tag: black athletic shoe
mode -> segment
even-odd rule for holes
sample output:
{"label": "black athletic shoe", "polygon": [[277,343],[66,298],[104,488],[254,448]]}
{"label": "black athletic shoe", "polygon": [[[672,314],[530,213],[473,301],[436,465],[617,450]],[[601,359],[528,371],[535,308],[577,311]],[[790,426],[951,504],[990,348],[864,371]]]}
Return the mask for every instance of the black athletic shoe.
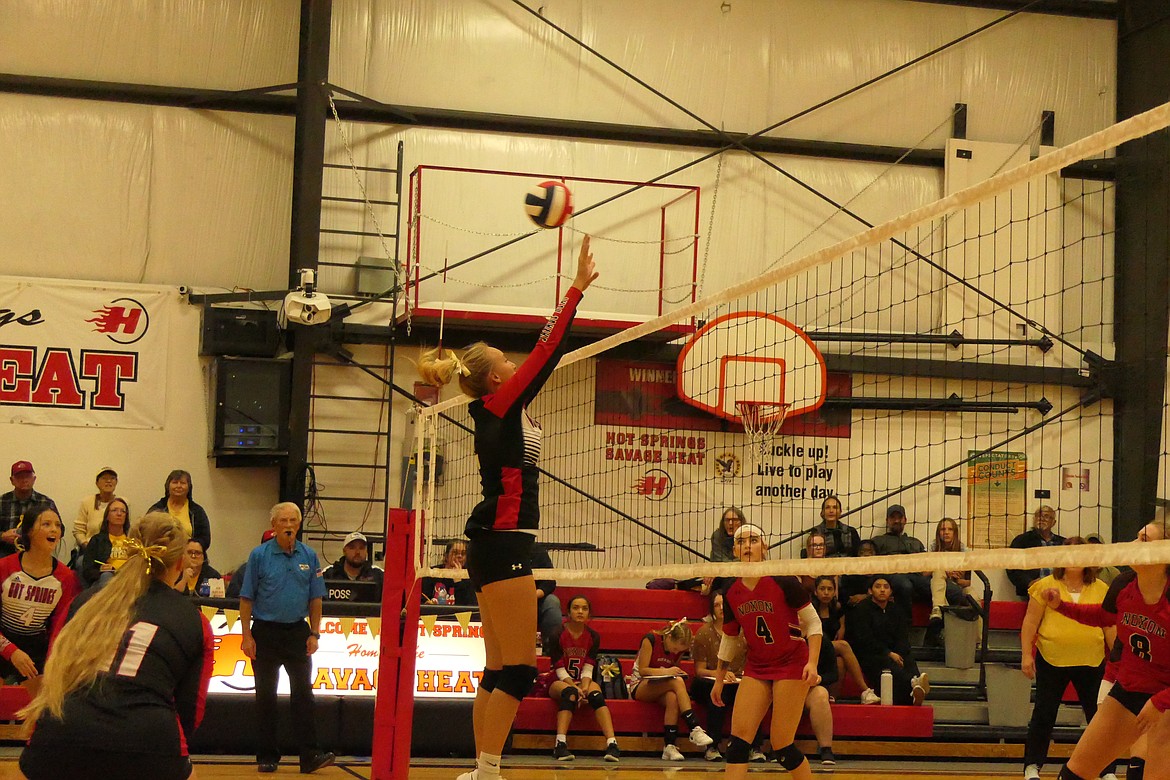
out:
{"label": "black athletic shoe", "polygon": [[609,743],[606,748],[604,755],[604,761],[615,762],[620,761],[620,750],[616,742],[614,743]]}
{"label": "black athletic shoe", "polygon": [[552,754],[559,761],[570,761],[575,759],[574,755],[570,753],[566,743],[558,740],[555,745]]}
{"label": "black athletic shoe", "polygon": [[277,772],[278,766],[277,762],[260,762],[258,765],[258,773],[273,773]]}
{"label": "black athletic shoe", "polygon": [[330,752],[319,752],[313,756],[308,760],[302,760],[300,767],[300,773],[305,774],[311,774],[322,768],[332,765],[335,761],[336,757],[334,753]]}
{"label": "black athletic shoe", "polygon": [[831,747],[823,747],[819,749],[820,763],[824,766],[835,766],[837,763]]}

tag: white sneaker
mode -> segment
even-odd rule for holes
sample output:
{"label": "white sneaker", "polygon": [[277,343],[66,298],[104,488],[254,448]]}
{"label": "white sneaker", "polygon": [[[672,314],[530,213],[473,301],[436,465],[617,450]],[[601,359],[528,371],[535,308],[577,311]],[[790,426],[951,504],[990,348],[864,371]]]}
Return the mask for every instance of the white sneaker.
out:
{"label": "white sneaker", "polygon": [[860,700],[862,705],[881,704],[881,697],[871,688],[868,688],[861,693]]}
{"label": "white sneaker", "polygon": [[681,761],[686,760],[684,756],[675,745],[665,745],[662,755],[662,760],[667,761]]}
{"label": "white sneaker", "polygon": [[1117,777],[1115,773],[1110,772],[1100,776],[1100,780],[1117,780]]}
{"label": "white sneaker", "polygon": [[1024,774],[1024,780],[1039,780],[1040,774],[1039,765],[1031,764],[1025,767]]}
{"label": "white sneaker", "polygon": [[712,744],[713,740],[701,727],[697,726],[690,730],[689,739],[690,742],[699,747],[705,747]]}
{"label": "white sneaker", "polygon": [[930,686],[927,674],[925,672],[913,678],[912,679],[912,691],[913,703],[916,707],[922,704],[930,690]]}
{"label": "white sneaker", "polygon": [[749,754],[749,762],[767,762],[768,760],[767,756],[763,753],[755,748],[751,748]]}
{"label": "white sneaker", "polygon": [[933,606],[930,612],[929,619],[931,621],[939,621],[943,619],[943,615],[940,606]]}

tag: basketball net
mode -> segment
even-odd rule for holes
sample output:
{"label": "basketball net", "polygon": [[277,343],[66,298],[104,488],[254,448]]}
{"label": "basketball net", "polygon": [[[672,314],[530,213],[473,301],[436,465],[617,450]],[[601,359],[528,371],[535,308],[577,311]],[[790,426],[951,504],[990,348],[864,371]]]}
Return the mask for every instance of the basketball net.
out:
{"label": "basketball net", "polygon": [[757,463],[763,462],[774,439],[778,436],[791,404],[782,402],[752,401],[736,400],[735,405],[749,443],[749,451]]}

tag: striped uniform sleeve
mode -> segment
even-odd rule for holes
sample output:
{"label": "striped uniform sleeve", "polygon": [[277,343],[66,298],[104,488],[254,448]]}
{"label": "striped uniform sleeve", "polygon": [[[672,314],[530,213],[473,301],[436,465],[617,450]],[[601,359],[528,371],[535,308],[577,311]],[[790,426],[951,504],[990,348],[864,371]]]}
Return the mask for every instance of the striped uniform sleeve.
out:
{"label": "striped uniform sleeve", "polygon": [[175,706],[184,735],[193,733],[201,723],[204,716],[208,689],[214,662],[215,639],[209,621],[203,614],[199,613],[202,646],[199,654],[193,659],[184,677],[180,680],[175,692]]}

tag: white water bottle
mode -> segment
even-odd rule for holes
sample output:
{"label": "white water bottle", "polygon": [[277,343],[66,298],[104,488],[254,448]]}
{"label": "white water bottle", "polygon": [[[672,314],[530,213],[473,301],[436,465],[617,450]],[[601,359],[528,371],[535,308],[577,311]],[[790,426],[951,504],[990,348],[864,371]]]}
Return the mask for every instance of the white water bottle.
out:
{"label": "white water bottle", "polygon": [[887,669],[882,671],[880,682],[880,700],[882,705],[893,705],[893,679],[892,672]]}

